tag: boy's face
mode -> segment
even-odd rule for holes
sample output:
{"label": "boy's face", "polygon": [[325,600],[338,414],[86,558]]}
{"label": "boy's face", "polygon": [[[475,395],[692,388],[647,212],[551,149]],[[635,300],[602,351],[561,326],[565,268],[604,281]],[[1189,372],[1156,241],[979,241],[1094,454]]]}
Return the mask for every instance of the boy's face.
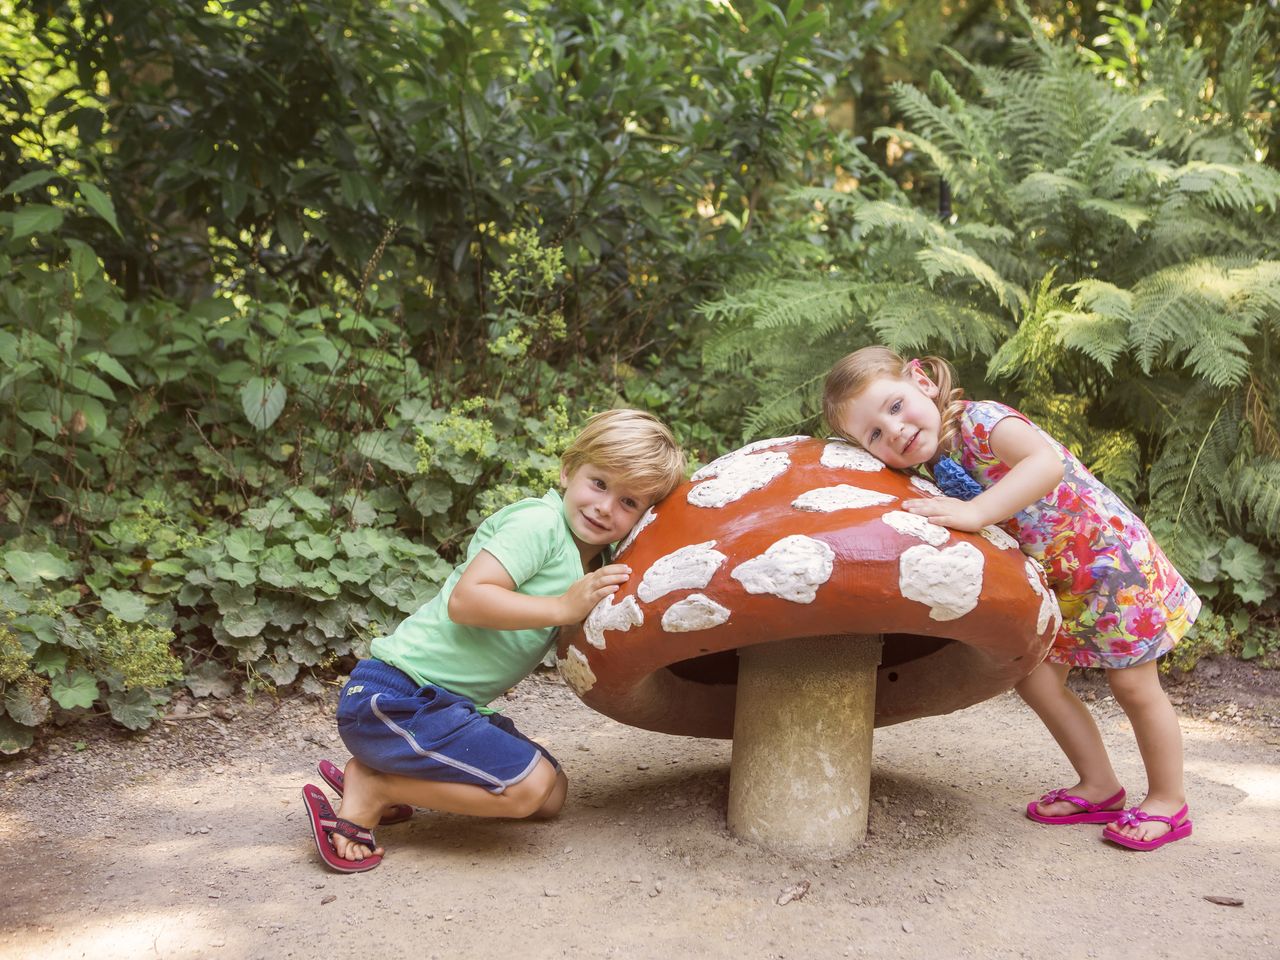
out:
{"label": "boy's face", "polygon": [[873,381],[857,395],[846,401],[842,409],[841,427],[869,452],[891,467],[903,469],[931,461],[939,450],[941,417],[933,398],[937,396],[938,388],[923,372],[903,378],[882,377]]}
{"label": "boy's face", "polygon": [[561,481],[565,514],[575,540],[581,546],[601,548],[624,538],[651,504],[653,499],[638,491],[615,473],[587,462],[570,473],[562,468]]}

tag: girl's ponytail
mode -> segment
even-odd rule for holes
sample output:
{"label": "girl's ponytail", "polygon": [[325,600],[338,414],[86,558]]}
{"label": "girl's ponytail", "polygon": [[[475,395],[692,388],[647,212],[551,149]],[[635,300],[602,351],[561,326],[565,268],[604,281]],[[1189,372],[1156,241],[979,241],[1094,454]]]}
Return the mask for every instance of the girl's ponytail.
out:
{"label": "girl's ponytail", "polygon": [[938,356],[928,356],[918,360],[909,361],[908,367],[919,365],[939,389],[935,400],[941,419],[939,442],[942,449],[949,449],[950,441],[959,433],[960,421],[963,410],[964,389],[954,386],[956,378],[954,370],[948,361]]}

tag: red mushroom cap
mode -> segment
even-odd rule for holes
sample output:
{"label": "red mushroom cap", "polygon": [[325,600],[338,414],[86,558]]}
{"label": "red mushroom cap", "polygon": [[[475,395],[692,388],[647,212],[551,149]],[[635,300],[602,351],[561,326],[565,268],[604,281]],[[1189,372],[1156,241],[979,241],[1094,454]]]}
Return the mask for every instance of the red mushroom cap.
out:
{"label": "red mushroom cap", "polygon": [[1024,556],[1008,533],[990,526],[979,535],[948,530],[902,510],[901,500],[941,494],[932,483],[889,469],[864,451],[840,441],[794,437],[755,442],[707,465],[646,515],[617,555],[633,569],[630,581],[594,609],[583,625],[561,630],[556,661],[567,682],[587,705],[621,722],[666,733],[727,738],[732,736],[738,647],[812,636],[883,634],[884,646],[877,677],[876,726],[950,712],[1006,691],[1042,661],[1060,623],[1059,609],[1037,562]]}

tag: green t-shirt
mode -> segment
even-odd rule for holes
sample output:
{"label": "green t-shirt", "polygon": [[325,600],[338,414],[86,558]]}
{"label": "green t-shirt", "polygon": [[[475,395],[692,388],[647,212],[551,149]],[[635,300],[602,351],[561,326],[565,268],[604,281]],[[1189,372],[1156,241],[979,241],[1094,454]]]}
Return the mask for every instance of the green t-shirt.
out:
{"label": "green t-shirt", "polygon": [[500,630],[460,625],[448,619],[448,599],[467,565],[483,549],[495,557],[511,577],[519,593],[534,596],[560,596],[584,573],[581,557],[565,516],[561,494],[551,490],[541,499],[527,498],[503,508],[481,523],[468,548],[466,560],[454,570],[437,596],[400,624],[391,635],[373,640],[370,655],[399,669],[421,684],[434,683],[483,707],[532,672],[554,642],[555,628]]}

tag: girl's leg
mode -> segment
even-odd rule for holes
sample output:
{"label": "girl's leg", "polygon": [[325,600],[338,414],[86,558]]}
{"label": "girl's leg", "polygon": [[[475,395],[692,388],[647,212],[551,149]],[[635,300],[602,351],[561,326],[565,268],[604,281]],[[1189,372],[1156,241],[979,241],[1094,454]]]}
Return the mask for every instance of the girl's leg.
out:
{"label": "girl's leg", "polygon": [[[1099,730],[1089,710],[1065,684],[1070,667],[1045,661],[1015,688],[1022,698],[1040,718],[1065,754],[1080,779],[1068,792],[1097,804],[1116,794],[1121,787],[1109,759]],[[1077,812],[1079,808],[1065,800],[1049,804],[1038,804],[1037,811],[1046,816],[1062,816]]]}
{"label": "girl's leg", "polygon": [[[1156,661],[1136,666],[1108,671],[1108,679],[1115,698],[1130,719],[1148,778],[1148,792],[1140,807],[1147,813],[1170,817],[1185,805],[1182,738],[1177,715],[1161,686]],[[1165,823],[1148,821],[1135,826],[1110,826],[1118,832],[1136,839],[1155,839],[1172,829]]]}
{"label": "girl's leg", "polygon": [[[444,812],[493,817],[523,818],[532,816],[549,817],[558,812],[567,791],[567,779],[543,756],[530,774],[498,795],[476,785],[423,780],[377,771],[353,757],[345,766],[345,789],[340,812],[342,817],[366,828],[373,828],[387,805],[403,803]],[[358,861],[379,852],[335,834],[332,838],[337,854],[345,859]]]}

